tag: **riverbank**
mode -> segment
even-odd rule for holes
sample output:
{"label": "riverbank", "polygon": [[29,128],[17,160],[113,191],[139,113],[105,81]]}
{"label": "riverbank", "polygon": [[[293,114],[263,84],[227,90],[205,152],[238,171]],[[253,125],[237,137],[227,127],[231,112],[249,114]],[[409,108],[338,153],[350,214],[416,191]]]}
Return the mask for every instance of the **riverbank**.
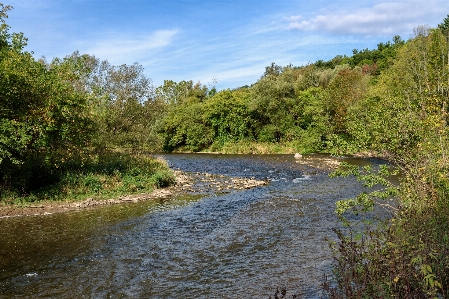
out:
{"label": "riverbank", "polygon": [[[151,192],[141,193],[130,193],[127,195],[109,198],[99,198],[92,197],[82,200],[41,201],[32,203],[18,204],[6,204],[0,205],[0,218],[22,216],[43,215],[80,210],[110,205],[133,203],[151,200],[165,200],[171,197],[179,195],[192,193],[196,194],[223,193],[252,188],[268,184],[268,181],[258,180],[247,178],[237,178],[200,172],[192,173],[187,173],[179,171],[172,171],[176,180],[172,186],[163,188],[158,188]],[[331,155],[312,154],[308,155],[302,155],[301,158],[296,158],[293,163],[307,167],[312,167],[318,171],[328,171],[335,170],[342,162],[343,158],[330,156]]]}
{"label": "riverbank", "polygon": [[219,192],[224,193],[239,190],[248,189],[268,184],[268,181],[257,180],[249,178],[233,178],[221,175],[214,175],[206,173],[186,173],[179,171],[173,171],[177,181],[173,186],[165,188],[157,189],[150,193],[132,194],[109,199],[99,199],[91,198],[81,201],[44,201],[36,203],[17,205],[6,205],[0,206],[0,218],[23,216],[42,215],[48,215],[56,213],[67,212],[109,205],[133,203],[150,200],[163,200],[178,195],[190,193],[215,193]]}

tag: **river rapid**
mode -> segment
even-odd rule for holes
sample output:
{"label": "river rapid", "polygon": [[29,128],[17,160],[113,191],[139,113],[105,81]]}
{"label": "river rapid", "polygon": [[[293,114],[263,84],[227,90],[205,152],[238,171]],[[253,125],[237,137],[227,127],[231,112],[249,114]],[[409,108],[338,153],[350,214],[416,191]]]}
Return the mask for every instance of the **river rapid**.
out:
{"label": "river rapid", "polygon": [[[161,200],[102,207],[86,210],[40,216],[17,217],[0,219],[0,298],[26,298],[33,297],[56,298],[268,298],[279,287],[306,298],[322,298],[321,284],[324,274],[330,274],[331,255],[326,238],[335,238],[332,228],[342,227],[333,211],[337,200],[354,196],[364,189],[354,178],[328,178],[328,171],[297,163],[293,155],[224,155],[202,154],[162,154],[172,168],[188,172],[198,172],[268,180],[270,184],[250,189],[217,193],[199,192]],[[381,163],[373,159],[345,158],[347,162],[360,164]],[[322,156],[310,156],[319,160]]]}

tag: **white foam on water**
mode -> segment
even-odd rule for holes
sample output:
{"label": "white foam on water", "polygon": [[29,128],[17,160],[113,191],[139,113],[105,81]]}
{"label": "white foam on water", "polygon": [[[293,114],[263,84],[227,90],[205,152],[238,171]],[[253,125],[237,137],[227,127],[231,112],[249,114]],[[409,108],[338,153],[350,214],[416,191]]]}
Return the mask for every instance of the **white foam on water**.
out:
{"label": "white foam on water", "polygon": [[297,178],[293,179],[293,183],[298,183],[305,180],[309,180],[311,179],[310,175],[304,175],[303,177],[299,178]]}

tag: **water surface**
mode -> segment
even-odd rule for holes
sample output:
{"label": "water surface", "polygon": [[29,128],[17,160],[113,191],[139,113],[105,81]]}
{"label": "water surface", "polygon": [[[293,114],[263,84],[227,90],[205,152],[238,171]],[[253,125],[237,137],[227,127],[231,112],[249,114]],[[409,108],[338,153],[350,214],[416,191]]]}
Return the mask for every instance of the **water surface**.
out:
{"label": "water surface", "polygon": [[[330,254],[326,237],[335,238],[331,228],[341,227],[334,213],[335,201],[358,194],[363,188],[354,178],[330,179],[325,171],[298,164],[291,155],[238,155],[174,154],[164,156],[172,168],[192,172],[203,172],[270,180],[269,185],[247,190],[218,194],[186,195],[164,200],[104,207],[60,214],[0,219],[0,298],[48,297],[48,298],[266,298],[274,294],[277,285],[306,298],[321,298],[322,275],[330,271]],[[380,163],[375,160],[347,159],[353,163]]]}

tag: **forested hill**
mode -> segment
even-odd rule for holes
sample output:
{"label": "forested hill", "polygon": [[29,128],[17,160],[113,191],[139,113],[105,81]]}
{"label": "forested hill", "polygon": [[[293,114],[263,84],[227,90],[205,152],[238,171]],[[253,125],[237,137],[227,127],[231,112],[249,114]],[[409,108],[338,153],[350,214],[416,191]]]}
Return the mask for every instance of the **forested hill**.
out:
{"label": "forested hill", "polygon": [[[439,28],[417,27],[412,38],[406,41],[395,35],[391,41],[378,43],[377,49],[353,50],[353,56],[337,56],[327,62],[322,60],[303,66],[279,66],[274,63],[267,67],[259,80],[251,85],[220,91],[192,81],[175,82],[167,79],[162,86],[154,87],[139,64],[114,66],[93,56],[75,51],[72,55],[47,61],[34,59],[30,53],[23,51],[27,39],[21,34],[10,34],[7,25],[3,23],[3,58],[5,79],[15,75],[15,80],[3,80],[4,90],[9,92],[4,98],[10,97],[3,107],[3,119],[15,119],[17,123],[5,125],[5,136],[14,136],[10,132],[21,132],[13,138],[6,138],[0,151],[0,158],[6,161],[21,161],[25,152],[46,146],[49,150],[48,159],[67,161],[66,152],[76,155],[89,148],[141,149],[149,151],[209,151],[231,153],[263,153],[276,152],[295,153],[327,152],[335,154],[376,151],[382,154],[398,150],[394,147],[410,143],[417,144],[421,138],[411,126],[421,121],[422,111],[429,108],[428,102],[447,97],[447,29],[444,21]],[[13,61],[22,61],[12,69],[7,66]],[[32,93],[35,102],[29,104],[30,98],[26,93]],[[42,99],[42,94],[51,95],[46,103]],[[20,79],[30,88],[20,88]]]}

